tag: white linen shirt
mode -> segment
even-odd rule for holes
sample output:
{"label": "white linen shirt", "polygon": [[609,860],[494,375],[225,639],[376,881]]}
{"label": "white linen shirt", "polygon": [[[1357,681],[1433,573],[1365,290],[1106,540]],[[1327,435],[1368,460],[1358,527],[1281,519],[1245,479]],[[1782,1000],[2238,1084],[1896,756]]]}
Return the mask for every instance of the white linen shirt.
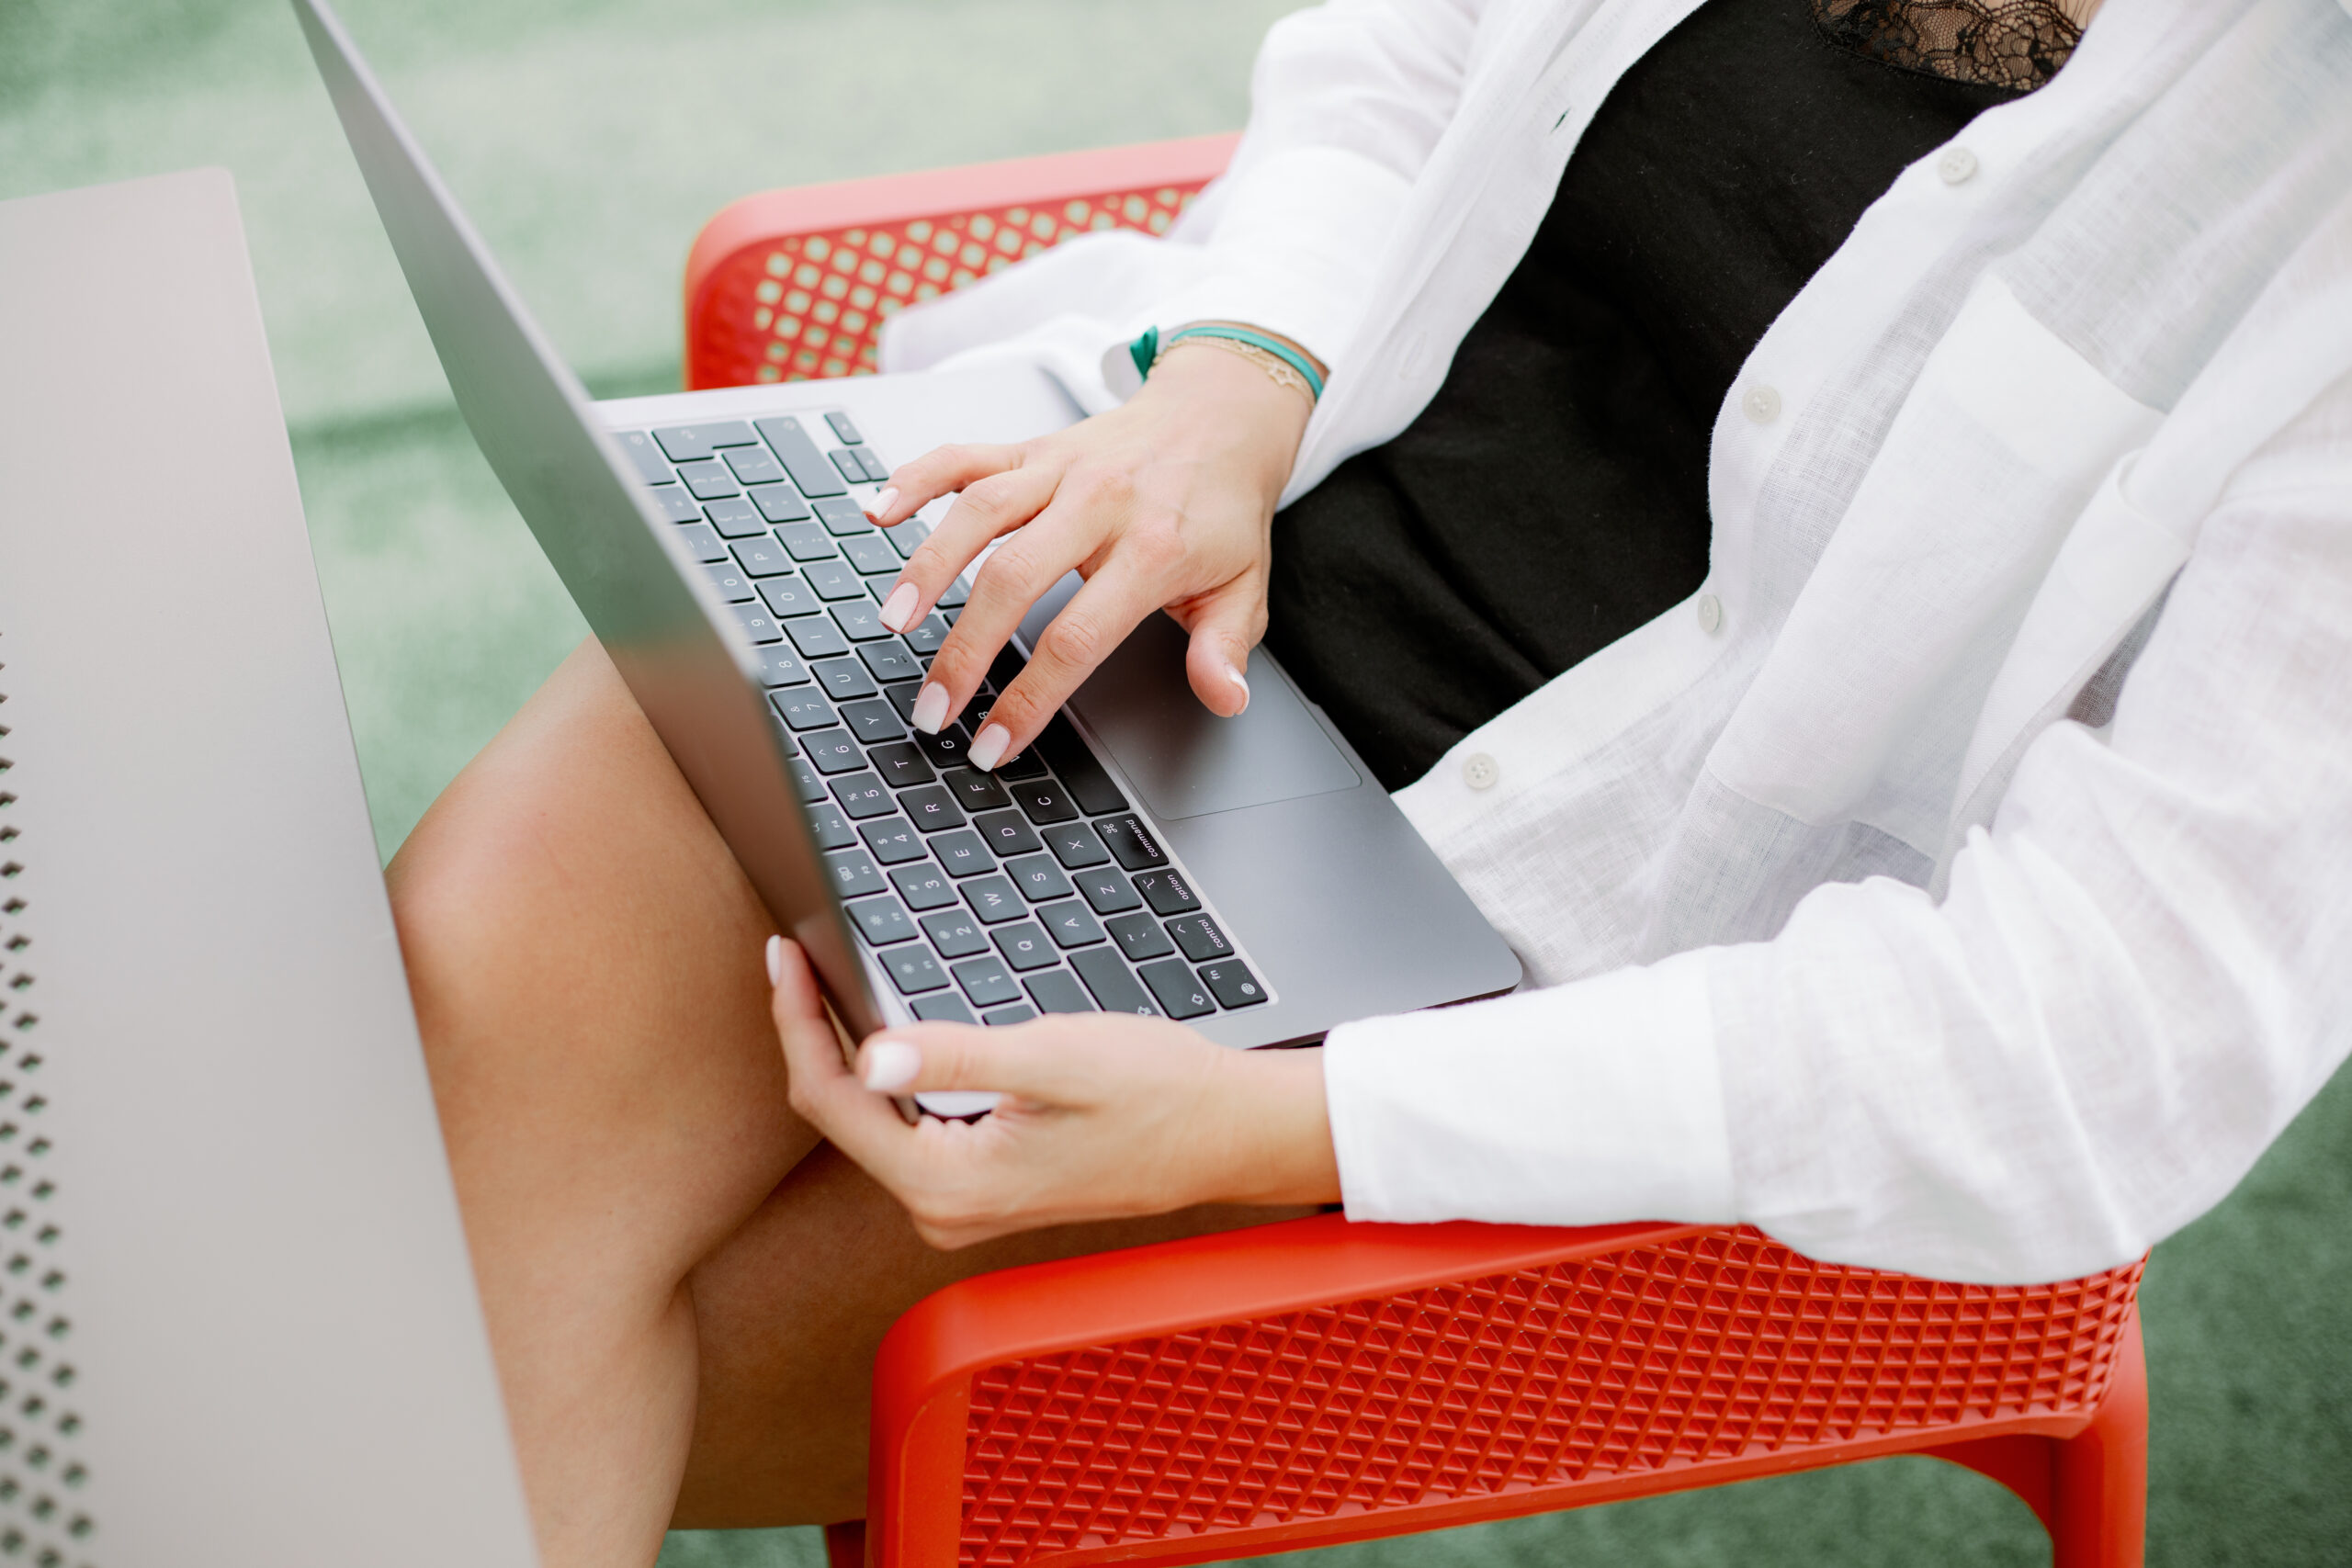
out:
{"label": "white linen shirt", "polygon": [[[1717,419],[1711,451],[1712,570],[1701,592],[1477,728],[1397,800],[1544,987],[1484,1004],[1344,1025],[1326,1042],[1326,1086],[1348,1213],[1357,1218],[1581,1224],[1645,1218],[1751,1223],[1811,1256],[1970,1280],[2056,1280],[2127,1260],[2220,1200],[2352,1046],[2352,0],[2109,0],[2064,71],[1902,174],[1757,345]],[[1408,424],[1527,246],[1582,130],[1622,72],[1693,7],[1693,0],[1336,0],[1276,25],[1255,69],[1253,118],[1230,170],[1165,241],[1111,234],[1076,242],[889,324],[886,368],[1012,356],[1045,364],[1091,409],[1118,400],[1121,345],[1147,324],[1240,318],[1292,335],[1333,367],[1287,495]]]}

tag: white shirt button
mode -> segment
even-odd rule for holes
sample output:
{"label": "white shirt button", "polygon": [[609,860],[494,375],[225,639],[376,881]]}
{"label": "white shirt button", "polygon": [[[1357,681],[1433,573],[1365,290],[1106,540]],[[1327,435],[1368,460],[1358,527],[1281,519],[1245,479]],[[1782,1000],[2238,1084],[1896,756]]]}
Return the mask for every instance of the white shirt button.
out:
{"label": "white shirt button", "polygon": [[1723,609],[1721,602],[1715,594],[1708,593],[1701,596],[1697,602],[1696,608],[1699,622],[1703,631],[1711,635],[1715,633],[1721,626],[1723,619]]}
{"label": "white shirt button", "polygon": [[1958,186],[1971,179],[1977,172],[1980,165],[1977,158],[1967,147],[1956,145],[1947,149],[1938,160],[1937,172],[1941,180],[1949,186]]}
{"label": "white shirt button", "polygon": [[1474,791],[1484,791],[1492,788],[1499,777],[1499,766],[1490,755],[1481,752],[1475,753],[1464,759],[1462,764],[1462,774],[1464,784]]}
{"label": "white shirt button", "polygon": [[1750,421],[1759,424],[1770,423],[1778,418],[1781,410],[1781,398],[1777,389],[1768,385],[1751,386],[1741,397],[1741,409]]}

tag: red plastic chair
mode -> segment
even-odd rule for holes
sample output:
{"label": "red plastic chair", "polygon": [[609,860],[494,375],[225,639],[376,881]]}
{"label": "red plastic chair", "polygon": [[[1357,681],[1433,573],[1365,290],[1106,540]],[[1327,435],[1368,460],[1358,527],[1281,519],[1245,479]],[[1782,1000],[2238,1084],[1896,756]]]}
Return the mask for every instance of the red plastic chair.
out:
{"label": "red plastic chair", "polygon": [[689,389],[873,372],[876,328],[895,310],[968,283],[1079,232],[1120,228],[1162,233],[1199,190],[1225,168],[1238,137],[1227,134],[759,193],[730,204],[706,224],[690,252],[685,284],[685,383]]}
{"label": "red plastic chair", "polygon": [[[940,1291],[908,1313],[885,1337],[876,1369],[867,1521],[828,1530],[835,1568],[987,1568],[1203,1562],[1566,1508],[1903,1453],[1928,1453],[1991,1475],[2027,1501],[2052,1536],[2057,1568],[2139,1568],[2143,1536],[2147,1398],[2134,1303],[2141,1264],[2053,1286],[1975,1287],[1810,1261],[1748,1229],[1647,1224],[1571,1230],[1354,1224],[1326,1216],[988,1275]],[[696,239],[686,276],[687,384],[695,388],[870,372],[878,321],[901,305],[960,286],[1075,232],[1116,226],[1160,231],[1229,158],[1234,138],[1219,137],[767,193],[730,205]]]}

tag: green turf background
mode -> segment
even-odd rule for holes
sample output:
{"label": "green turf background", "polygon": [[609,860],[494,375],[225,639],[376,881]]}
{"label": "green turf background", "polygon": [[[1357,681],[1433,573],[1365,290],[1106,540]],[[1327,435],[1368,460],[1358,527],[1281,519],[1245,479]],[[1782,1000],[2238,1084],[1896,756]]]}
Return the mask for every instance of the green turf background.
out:
{"label": "green turf background", "polygon": [[[679,271],[700,220],[734,196],[766,186],[1228,129],[1243,118],[1250,49],[1283,0],[348,0],[345,15],[445,173],[564,352],[600,395],[662,389],[677,382]],[[288,11],[273,0],[0,0],[0,198],[213,163],[236,175],[379,847],[389,855],[432,797],[582,633],[581,623],[462,429]],[[2352,1553],[2352,1089],[2341,1080],[2323,1094],[2224,1205],[2157,1251],[2143,1294],[2154,1397],[2150,1562],[2339,1564]],[[1930,1461],[1895,1461],[1324,1552],[1329,1565],[1763,1567],[1782,1564],[2034,1563],[2049,1555],[2029,1512],[1993,1484]],[[662,1558],[669,1568],[763,1568],[822,1561],[814,1531],[675,1534]],[[169,639],[169,605],[147,606],[159,639]]]}

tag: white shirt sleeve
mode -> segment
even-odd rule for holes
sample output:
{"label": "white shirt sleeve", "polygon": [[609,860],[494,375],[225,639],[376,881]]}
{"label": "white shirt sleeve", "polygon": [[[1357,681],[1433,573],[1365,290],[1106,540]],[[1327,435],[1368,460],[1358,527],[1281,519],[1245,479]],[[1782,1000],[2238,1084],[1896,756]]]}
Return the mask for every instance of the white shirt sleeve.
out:
{"label": "white shirt sleeve", "polygon": [[1349,1213],[1356,1218],[1584,1223],[1645,1218],[1751,1222],[1807,1255],[1946,1278],[2014,1281],[2069,1278],[2131,1259],[2221,1200],[2352,1047],[2352,380],[2346,381],[2246,467],[2211,513],[2104,732],[2062,721],[2032,744],[1995,818],[1958,856],[1944,900],[1889,879],[1816,888],[1770,942],[1710,949],[1536,994],[1334,1031],[1324,1052],[1331,1116]]}
{"label": "white shirt sleeve", "polygon": [[1089,412],[1101,412],[1134,388],[1106,381],[1104,367],[1122,374],[1118,354],[1143,329],[1211,319],[1247,321],[1296,340],[1328,366],[1341,357],[1363,319],[1376,272],[1418,175],[1456,111],[1485,0],[1333,0],[1275,23],[1253,67],[1251,120],[1229,166],[1163,241],[1120,231],[1079,237],[1002,273],[894,316],[882,331],[881,361],[889,371],[964,367],[1006,358],[1044,361]]}

